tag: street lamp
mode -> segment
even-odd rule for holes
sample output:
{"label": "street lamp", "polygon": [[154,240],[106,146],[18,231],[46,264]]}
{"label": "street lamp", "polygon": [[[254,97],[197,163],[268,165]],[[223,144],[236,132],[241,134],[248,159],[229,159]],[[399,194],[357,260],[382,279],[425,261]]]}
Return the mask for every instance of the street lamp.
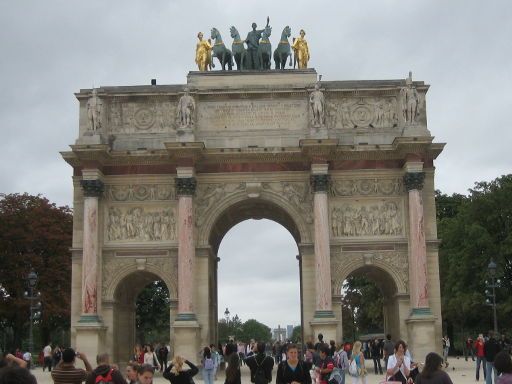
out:
{"label": "street lamp", "polygon": [[34,304],[34,300],[38,300],[40,296],[40,292],[33,292],[36,286],[38,281],[38,277],[36,273],[32,270],[27,277],[28,287],[28,291],[24,291],[24,297],[30,301],[30,313],[29,336],[29,351],[32,356],[33,354],[33,325],[34,317],[37,312],[41,307],[41,302]]}
{"label": "street lamp", "polygon": [[[487,267],[491,278],[491,285],[486,280],[486,287],[492,289],[492,291],[486,290],[485,292],[487,297],[486,304],[492,306],[493,312],[494,332],[497,336],[498,330],[497,320],[496,305],[496,296],[495,289],[500,282],[500,280],[495,280],[497,269],[497,265],[491,258],[491,260]],[[492,302],[488,299],[491,298]]]}
{"label": "street lamp", "polygon": [[229,321],[229,317],[230,313],[227,307],[224,313],[224,315],[226,319],[226,323],[227,325]]}

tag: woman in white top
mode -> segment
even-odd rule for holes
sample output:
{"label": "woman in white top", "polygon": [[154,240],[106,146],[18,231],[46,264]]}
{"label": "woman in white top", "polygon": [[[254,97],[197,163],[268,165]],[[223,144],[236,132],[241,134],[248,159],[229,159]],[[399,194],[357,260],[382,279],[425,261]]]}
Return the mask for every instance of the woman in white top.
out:
{"label": "woman in white top", "polygon": [[144,358],[144,364],[148,364],[155,368],[156,369],[160,370],[160,364],[154,352],[152,347],[150,345],[146,345],[145,349]]}
{"label": "woman in white top", "polygon": [[[366,374],[367,374],[365,367],[365,361],[363,352],[361,350],[362,344],[360,341],[356,341],[353,345],[351,358],[349,364],[352,365],[354,361],[357,368],[357,374],[355,375],[351,374],[352,380],[352,384],[366,384],[367,382]],[[349,375],[350,373],[350,367],[349,369]]]}
{"label": "woman in white top", "polygon": [[410,373],[410,366],[411,362],[409,357],[405,356],[406,345],[403,340],[399,340],[395,345],[395,353],[389,357],[387,367],[387,374],[388,380],[392,379],[392,380],[401,382],[404,384],[406,383]]}

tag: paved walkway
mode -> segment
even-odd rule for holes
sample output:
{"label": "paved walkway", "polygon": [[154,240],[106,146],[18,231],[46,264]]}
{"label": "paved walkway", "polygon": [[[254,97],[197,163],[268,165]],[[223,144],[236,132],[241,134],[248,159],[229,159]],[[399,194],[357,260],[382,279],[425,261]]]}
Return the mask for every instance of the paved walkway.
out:
{"label": "paved walkway", "polygon": [[[463,358],[457,359],[452,357],[449,360],[450,365],[447,371],[451,378],[454,384],[470,384],[478,383],[475,379],[475,364],[470,359],[467,363]],[[47,372],[43,372],[41,368],[35,368],[32,372],[36,377],[39,384],[53,384],[50,374]],[[367,364],[367,368],[370,368],[368,377],[367,384],[378,384],[383,380],[383,376],[373,374],[373,364],[369,360],[370,365]],[[249,373],[248,368],[244,366],[242,369],[242,384],[250,384]],[[154,380],[154,384],[164,384],[169,382],[162,377],[160,373],[158,373]],[[224,372],[219,372],[218,380],[214,383],[219,384],[223,384],[224,380]],[[204,384],[199,374],[195,379],[196,384]],[[485,383],[483,380],[483,374],[481,371],[481,379],[480,383]],[[346,384],[350,384],[350,378],[347,376]],[[274,375],[276,370],[274,368]]]}

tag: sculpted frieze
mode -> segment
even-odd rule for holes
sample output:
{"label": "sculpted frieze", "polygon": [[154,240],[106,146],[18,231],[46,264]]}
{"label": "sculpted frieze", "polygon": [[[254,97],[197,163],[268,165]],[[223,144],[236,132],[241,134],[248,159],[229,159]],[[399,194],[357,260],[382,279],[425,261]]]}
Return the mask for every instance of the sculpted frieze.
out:
{"label": "sculpted frieze", "polygon": [[294,206],[304,217],[307,223],[313,223],[312,208],[312,198],[311,187],[308,182],[281,182],[279,183],[262,183],[263,189],[270,190],[282,196]]}
{"label": "sculpted frieze", "polygon": [[171,241],[176,239],[176,216],[173,208],[151,208],[139,206],[120,207],[111,205],[106,216],[106,235],[107,241],[112,242],[120,241],[135,242]]}
{"label": "sculpted frieze", "polygon": [[109,185],[106,189],[106,196],[108,200],[115,201],[154,201],[175,200],[175,189],[173,185],[167,184],[129,184],[127,185]]}
{"label": "sculpted frieze", "polygon": [[330,188],[329,192],[332,197],[345,196],[384,196],[401,195],[404,193],[403,180],[400,176],[393,178],[382,179],[376,178],[352,179],[347,179],[341,180],[331,179]]}
{"label": "sculpted frieze", "polygon": [[216,183],[214,184],[200,184],[197,186],[195,202],[196,204],[196,226],[201,226],[204,222],[206,212],[213,206],[221,201],[225,198],[237,192],[245,190],[245,183],[233,184],[226,184]]}
{"label": "sculpted frieze", "polygon": [[362,128],[390,128],[398,126],[398,106],[396,97],[353,97],[347,98],[330,99],[327,104],[327,122],[329,128],[347,129]]}
{"label": "sculpted frieze", "polygon": [[331,228],[332,237],[350,237],[373,236],[401,236],[403,233],[403,214],[401,205],[394,201],[381,201],[370,203],[361,203],[357,202],[338,204],[334,205],[330,212]]}
{"label": "sculpted frieze", "polygon": [[149,100],[145,102],[128,102],[117,99],[113,99],[109,105],[108,123],[110,132],[115,134],[124,133],[162,133],[176,130],[177,121],[176,104],[169,101],[153,100]]}

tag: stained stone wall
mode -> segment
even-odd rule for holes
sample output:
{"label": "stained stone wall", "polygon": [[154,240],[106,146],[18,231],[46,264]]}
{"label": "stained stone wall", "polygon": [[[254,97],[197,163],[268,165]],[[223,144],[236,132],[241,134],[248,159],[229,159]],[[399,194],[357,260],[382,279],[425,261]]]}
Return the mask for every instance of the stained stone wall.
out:
{"label": "stained stone wall", "polygon": [[[306,338],[315,338],[324,323],[314,317],[317,312],[314,191],[311,185],[311,175],[318,164],[325,165],[329,178],[327,194],[331,285],[335,328],[331,337],[342,340],[341,285],[350,274],[362,274],[375,281],[385,294],[385,330],[405,339],[411,336],[410,278],[409,198],[402,176],[412,168],[426,173],[422,191],[428,274],[427,279],[435,346],[439,351],[441,336],[441,316],[434,192],[434,161],[444,146],[434,142],[427,127],[425,98],[429,85],[411,79],[367,81],[322,81],[319,85],[325,99],[325,126],[315,127],[309,98],[318,79],[314,69],[281,72],[211,73],[190,72],[186,84],[174,85],[101,87],[97,89],[99,122],[96,130],[92,130],[89,119],[91,90],[85,89],[76,94],[79,104],[79,130],[76,142],[62,157],[73,167],[74,204],[71,317],[73,346],[79,332],[91,332],[92,327],[80,323],[84,246],[84,195],[79,182],[96,174],[105,187],[98,200],[98,287],[99,342],[120,362],[134,340],[134,299],[145,282],[158,278],[165,282],[171,295],[171,323],[177,318],[179,297],[178,256],[179,240],[178,196],[175,185],[178,169],[189,169],[197,184],[193,199],[194,274],[190,283],[197,324],[187,330],[187,343],[192,349],[215,341],[217,314],[217,251],[223,237],[231,227],[248,218],[268,218],[281,224],[291,232],[302,256],[303,310]],[[185,133],[178,117],[178,105],[187,86],[196,105],[191,115],[192,123]],[[406,122],[404,90],[411,85],[418,96],[415,120]],[[177,327],[168,331],[173,345]]]}

